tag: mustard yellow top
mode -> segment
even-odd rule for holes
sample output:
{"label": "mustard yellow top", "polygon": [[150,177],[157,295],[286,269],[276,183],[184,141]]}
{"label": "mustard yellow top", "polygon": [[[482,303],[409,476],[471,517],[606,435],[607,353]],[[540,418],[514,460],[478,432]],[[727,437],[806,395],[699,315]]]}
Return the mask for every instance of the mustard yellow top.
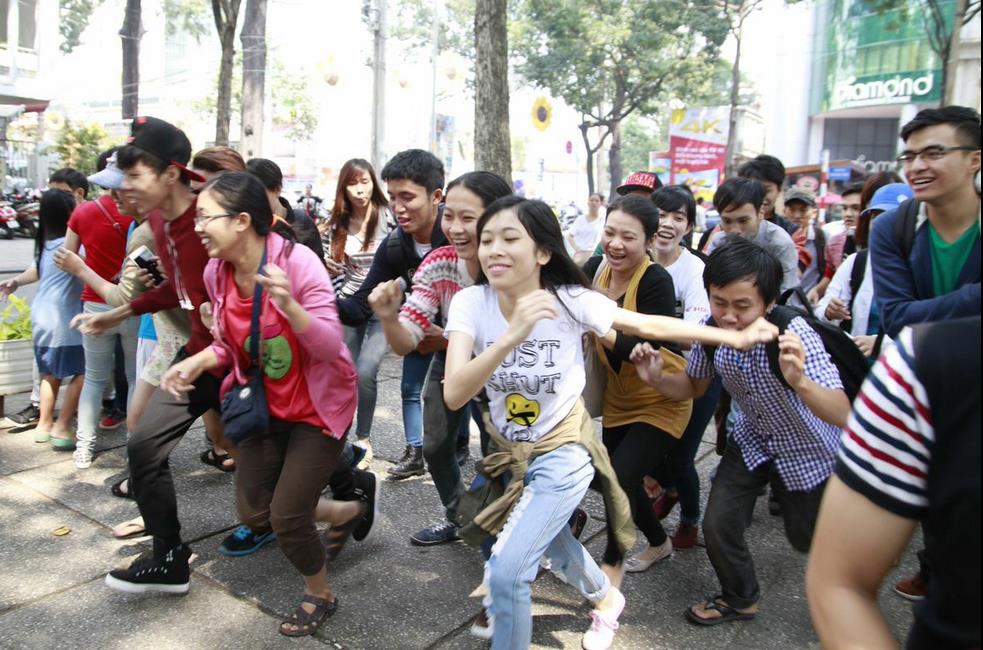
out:
{"label": "mustard yellow top", "polygon": [[[681,437],[688,424],[692,409],[692,400],[672,400],[640,379],[632,362],[621,363],[618,373],[613,370],[601,342],[596,341],[597,351],[600,359],[607,371],[607,381],[604,394],[603,423],[604,427],[613,427],[642,422],[665,431],[677,439]],[[637,311],[637,297],[640,281],[651,261],[648,257],[635,269],[625,294],[623,308],[630,311]],[[681,356],[663,347],[659,349],[663,359],[665,373],[685,372],[686,360]],[[605,265],[595,280],[595,287],[606,289],[610,286],[612,272],[610,266]]]}

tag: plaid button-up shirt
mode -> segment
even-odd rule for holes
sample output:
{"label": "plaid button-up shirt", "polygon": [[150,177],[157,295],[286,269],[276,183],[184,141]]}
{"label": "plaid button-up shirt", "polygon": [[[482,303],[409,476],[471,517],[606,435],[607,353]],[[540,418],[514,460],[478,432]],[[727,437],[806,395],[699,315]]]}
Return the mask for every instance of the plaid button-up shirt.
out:
{"label": "plaid button-up shirt", "polygon": [[[727,347],[717,347],[712,368],[702,345],[694,344],[686,373],[695,378],[708,379],[719,373],[725,388],[740,407],[732,435],[732,442],[738,445],[747,468],[752,471],[766,463],[773,463],[786,488],[793,491],[810,491],[830,476],[834,468],[841,429],[823,421],[811,412],[798,394],[784,386],[770,368],[764,343],[744,352]],[[825,388],[842,389],[839,373],[826,351],[818,334],[801,318],[794,318],[787,329],[799,335],[806,352],[805,375]]]}

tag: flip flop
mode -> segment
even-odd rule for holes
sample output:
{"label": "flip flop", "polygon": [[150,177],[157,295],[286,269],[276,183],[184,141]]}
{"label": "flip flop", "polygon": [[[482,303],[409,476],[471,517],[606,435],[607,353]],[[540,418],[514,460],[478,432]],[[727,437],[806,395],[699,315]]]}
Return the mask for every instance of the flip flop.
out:
{"label": "flip flop", "polygon": [[727,605],[721,601],[722,595],[717,595],[707,600],[703,606],[705,611],[715,611],[720,613],[720,617],[709,618],[705,618],[698,615],[693,612],[692,607],[686,609],[685,614],[688,620],[692,623],[703,626],[712,626],[727,622],[738,621],[748,621],[752,620],[756,617],[756,613],[743,613]]}
{"label": "flip flop", "polygon": [[112,529],[113,537],[120,540],[129,539],[145,535],[146,533],[144,522],[142,517],[138,517],[118,525]]}
{"label": "flip flop", "polygon": [[76,443],[74,437],[65,438],[57,437],[52,437],[50,440],[52,448],[57,451],[74,451],[76,447]]}
{"label": "flip flop", "polygon": [[225,462],[232,460],[231,455],[227,453],[223,454],[216,454],[213,448],[209,448],[198,457],[204,464],[212,466],[226,473],[230,473],[235,471],[235,465],[233,460],[232,465],[226,465]]}
{"label": "flip flop", "polygon": [[[116,497],[126,499],[135,500],[135,497],[129,489],[129,477],[125,477],[111,486],[111,494]],[[127,483],[127,489],[125,492],[122,488],[123,483]]]}

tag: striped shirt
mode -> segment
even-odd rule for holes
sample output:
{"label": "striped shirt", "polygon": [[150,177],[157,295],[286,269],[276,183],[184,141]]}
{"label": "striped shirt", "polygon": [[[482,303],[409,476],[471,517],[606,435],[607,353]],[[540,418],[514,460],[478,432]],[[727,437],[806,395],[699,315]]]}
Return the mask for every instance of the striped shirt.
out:
{"label": "striped shirt", "polygon": [[468,272],[466,262],[458,257],[455,246],[447,245],[431,251],[421,263],[413,277],[412,290],[400,310],[399,321],[412,336],[415,346],[423,339],[425,331],[432,325],[445,323],[452,298],[461,290],[474,284],[474,280]]}
{"label": "striped shirt", "polygon": [[900,516],[913,519],[920,518],[928,507],[927,480],[935,437],[926,389],[915,374],[912,352],[912,330],[906,329],[900,333],[895,345],[882,354],[870,373],[854,403],[853,411],[842,437],[836,473],[845,483],[863,494],[876,504]]}

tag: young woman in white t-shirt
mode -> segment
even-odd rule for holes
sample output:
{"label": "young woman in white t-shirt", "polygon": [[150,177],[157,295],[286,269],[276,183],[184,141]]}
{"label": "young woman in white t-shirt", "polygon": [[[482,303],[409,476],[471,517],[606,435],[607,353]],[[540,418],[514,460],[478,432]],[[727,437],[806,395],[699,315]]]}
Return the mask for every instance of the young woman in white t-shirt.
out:
{"label": "young woman in white t-shirt", "polygon": [[[388,200],[370,163],[362,159],[351,159],[344,164],[340,172],[329,225],[330,243],[326,263],[339,299],[349,297],[357,291],[368,273],[375,251],[390,229],[387,221]],[[370,436],[377,395],[377,373],[388,347],[382,327],[377,319],[373,318],[358,327],[344,326],[345,342],[357,366],[358,379],[358,406],[355,430],[358,443],[367,451],[359,464],[359,469],[366,469],[373,458]]]}
{"label": "young woman in white t-shirt", "polygon": [[[584,436],[582,394],[585,381],[582,335],[587,332],[614,340],[614,328],[649,339],[708,342],[743,347],[777,336],[775,327],[761,320],[741,333],[691,325],[672,317],[644,315],[619,309],[615,302],[588,288],[587,279],[566,252],[558,222],[546,203],[508,196],[490,205],[477,224],[481,272],[476,285],[460,291],[453,300],[445,329],[449,339],[444,387],[445,402],[450,409],[460,408],[485,388],[497,447],[512,458],[509,468],[519,490],[505,520],[486,566],[487,605],[492,631],[492,649],[528,648],[532,632],[530,584],[534,580],[541,556],[548,555],[553,569],[594,604],[591,627],[583,637],[584,649],[610,648],[625,599],[566,526],[594,476],[594,466],[611,469],[602,445],[586,449],[594,429]],[[627,510],[627,500],[621,491],[619,499]],[[616,482],[605,489],[620,492]],[[519,483],[517,473],[526,470]]]}

